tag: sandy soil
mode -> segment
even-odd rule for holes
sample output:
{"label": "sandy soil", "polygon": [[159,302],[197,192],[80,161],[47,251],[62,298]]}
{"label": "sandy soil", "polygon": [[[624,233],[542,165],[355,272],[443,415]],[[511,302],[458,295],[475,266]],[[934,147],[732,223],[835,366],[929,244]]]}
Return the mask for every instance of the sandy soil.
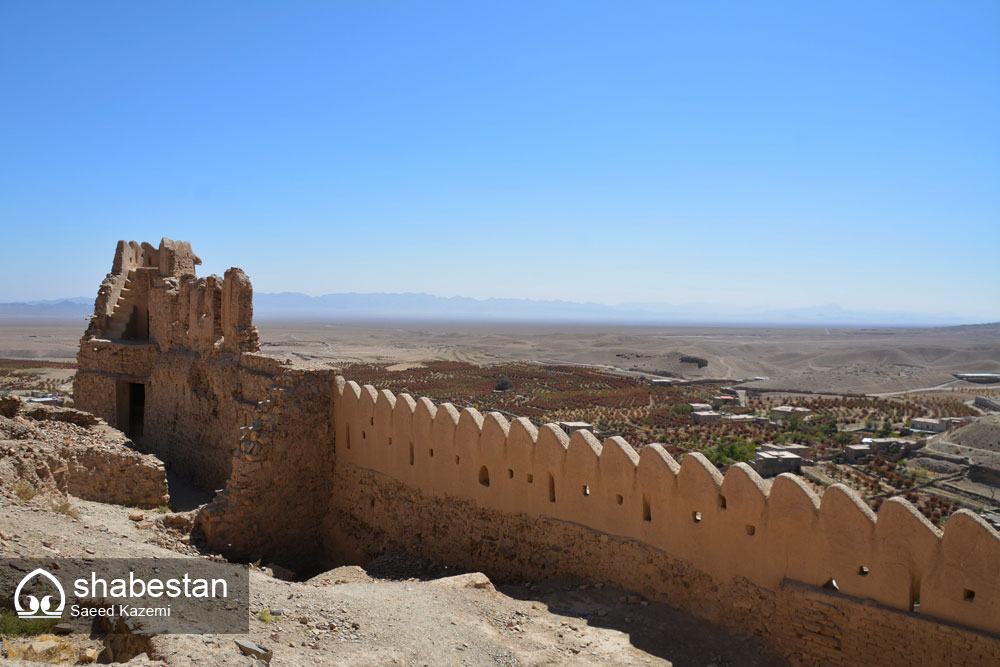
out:
{"label": "sandy soil", "polygon": [[0,321],[0,358],[27,359],[49,359],[63,361],[75,359],[79,341],[87,326],[86,322],[18,321]]}
{"label": "sandy soil", "polygon": [[963,447],[967,447],[1000,453],[1000,415],[993,415],[978,419],[974,422],[948,432],[940,437],[944,441]]}
{"label": "sandy soil", "polygon": [[[301,363],[336,367],[345,363],[374,362],[399,365],[399,369],[428,360],[453,360],[485,365],[517,360],[594,365],[617,370],[664,374],[689,379],[715,378],[732,381],[768,377],[750,384],[759,388],[860,393],[894,392],[941,386],[945,389],[978,386],[955,380],[953,372],[1000,372],[1000,324],[922,329],[831,329],[607,326],[486,323],[299,323],[265,320],[258,323],[265,354],[292,358]],[[0,323],[0,358],[73,358],[84,325],[43,323]]]}
{"label": "sandy soil", "polygon": [[774,328],[619,327],[507,324],[292,324],[266,321],[259,324],[265,353],[336,365],[360,361],[407,364],[440,359],[485,364],[516,360],[583,364],[695,379],[745,380],[760,376],[769,380],[753,382],[751,386],[797,390],[867,393],[901,391],[944,385],[948,388],[973,386],[954,379],[953,372],[1000,372],[1000,325],[928,329],[842,330]]}

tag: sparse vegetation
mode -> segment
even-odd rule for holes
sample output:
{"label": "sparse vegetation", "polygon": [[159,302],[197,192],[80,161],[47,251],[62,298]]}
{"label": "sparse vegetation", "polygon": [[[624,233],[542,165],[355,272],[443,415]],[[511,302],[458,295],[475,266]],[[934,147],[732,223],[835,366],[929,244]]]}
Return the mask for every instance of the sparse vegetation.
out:
{"label": "sparse vegetation", "polygon": [[63,501],[52,505],[51,509],[55,512],[74,518],[79,518],[79,512],[74,508],[73,508],[68,500]]}
{"label": "sparse vegetation", "polygon": [[15,390],[24,391],[38,391],[43,393],[68,395],[68,393],[59,389],[65,382],[52,378],[47,378],[38,372],[39,369],[76,369],[76,362],[66,362],[34,360],[21,360],[0,358],[0,390],[7,391]]}
{"label": "sparse vegetation", "polygon": [[33,499],[37,494],[37,492],[31,484],[24,480],[17,480],[13,486],[14,493],[21,504],[25,503]]}
{"label": "sparse vegetation", "polygon": [[58,619],[21,619],[14,610],[0,609],[0,636],[7,637],[21,637],[38,635],[49,632],[55,624],[59,622]]}

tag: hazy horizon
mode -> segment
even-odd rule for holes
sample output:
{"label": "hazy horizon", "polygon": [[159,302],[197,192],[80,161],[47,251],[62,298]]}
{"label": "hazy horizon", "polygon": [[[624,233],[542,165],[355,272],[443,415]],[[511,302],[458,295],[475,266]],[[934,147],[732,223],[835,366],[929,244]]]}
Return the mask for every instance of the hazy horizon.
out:
{"label": "hazy horizon", "polygon": [[[845,309],[834,303],[806,308],[762,309],[724,304],[697,303],[677,304],[630,302],[618,304],[557,300],[448,298],[418,293],[342,293],[313,296],[295,292],[271,293],[259,292],[254,295],[256,321],[373,322],[466,322],[474,324],[544,323],[602,326],[819,327],[932,327],[993,324],[1000,320],[978,320],[951,313],[919,313],[908,311],[873,311]],[[0,303],[0,321],[73,320],[90,314],[93,298],[80,296],[38,301]]]}

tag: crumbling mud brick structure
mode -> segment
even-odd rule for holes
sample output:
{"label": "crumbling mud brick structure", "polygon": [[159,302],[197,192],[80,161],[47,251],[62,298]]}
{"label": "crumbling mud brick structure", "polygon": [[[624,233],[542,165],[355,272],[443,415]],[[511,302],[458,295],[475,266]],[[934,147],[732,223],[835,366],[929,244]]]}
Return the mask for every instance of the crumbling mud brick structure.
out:
{"label": "crumbling mud brick structure", "polygon": [[574,576],[613,582],[746,634],[760,634],[796,664],[888,665],[1000,663],[1000,536],[975,514],[964,510],[951,515],[944,532],[935,529],[905,499],[884,502],[877,518],[851,489],[835,484],[820,499],[794,475],[783,474],[769,484],[742,463],[722,475],[700,454],[688,454],[680,465],[657,444],[637,451],[619,437],[600,442],[584,430],[568,436],[554,425],[536,427],[530,422],[358,385],[329,370],[301,368],[259,354],[248,278],[237,268],[223,277],[196,278],[197,259],[188,244],[163,240],[159,247],[120,242],[111,273],[101,286],[92,322],[81,342],[75,392],[77,404],[131,434],[141,444],[209,489],[222,489],[197,517],[196,528],[209,546],[237,559],[275,561],[303,571],[346,562],[363,562],[389,547],[511,580]]}

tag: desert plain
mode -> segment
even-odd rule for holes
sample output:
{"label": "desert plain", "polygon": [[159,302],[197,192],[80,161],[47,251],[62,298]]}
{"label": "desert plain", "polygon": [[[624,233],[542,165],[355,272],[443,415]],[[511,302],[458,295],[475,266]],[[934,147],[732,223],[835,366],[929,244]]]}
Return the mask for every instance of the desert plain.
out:
{"label": "desert plain", "polygon": [[[517,361],[594,366],[617,372],[657,375],[689,380],[752,381],[752,387],[796,391],[843,393],[883,393],[974,385],[956,380],[954,373],[1000,373],[1000,324],[923,328],[841,328],[650,326],[484,322],[316,322],[258,319],[263,353],[317,365],[341,366],[357,363],[397,364],[400,369],[427,361],[449,360],[484,365]],[[86,323],[39,321],[0,322],[0,358],[73,360]]]}

